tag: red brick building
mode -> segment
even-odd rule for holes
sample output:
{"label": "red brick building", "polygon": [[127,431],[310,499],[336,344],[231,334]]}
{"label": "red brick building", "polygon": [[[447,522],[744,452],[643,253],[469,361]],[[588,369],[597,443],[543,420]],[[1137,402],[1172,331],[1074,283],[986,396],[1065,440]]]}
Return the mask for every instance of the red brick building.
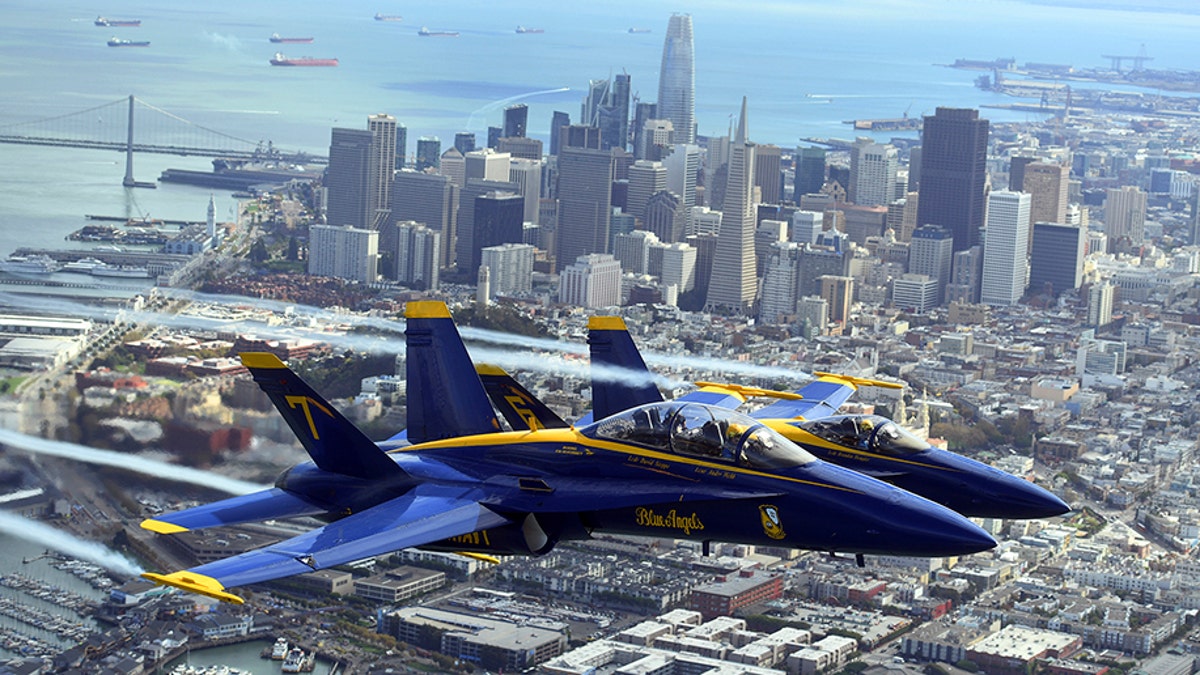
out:
{"label": "red brick building", "polygon": [[705,621],[720,616],[732,616],[737,609],[782,597],[783,589],[783,578],[781,574],[766,572],[762,570],[742,570],[736,574],[718,578],[717,582],[693,588],[691,598],[691,609],[701,612]]}

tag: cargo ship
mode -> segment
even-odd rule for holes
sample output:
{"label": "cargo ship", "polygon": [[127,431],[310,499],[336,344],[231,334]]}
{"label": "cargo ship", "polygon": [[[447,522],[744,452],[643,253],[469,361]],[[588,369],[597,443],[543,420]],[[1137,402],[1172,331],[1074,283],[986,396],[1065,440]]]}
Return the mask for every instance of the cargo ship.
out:
{"label": "cargo ship", "polygon": [[448,37],[458,37],[460,32],[454,31],[449,31],[431,30],[424,26],[418,31],[418,35],[423,36]]}
{"label": "cargo ship", "polygon": [[108,19],[102,16],[98,16],[94,23],[95,26],[102,27],[137,27],[141,25],[141,20],[123,19],[125,20]]}
{"label": "cargo ship", "polygon": [[107,41],[107,45],[111,47],[148,47],[151,43],[148,41],[138,41],[114,37]]}
{"label": "cargo ship", "polygon": [[516,33],[521,34],[539,34],[544,33],[544,29],[538,28],[528,28],[524,26],[517,26]]}
{"label": "cargo ship", "polygon": [[273,33],[269,39],[271,43],[300,44],[305,44],[312,43],[315,39],[312,37],[282,37],[277,33]]}
{"label": "cargo ship", "polygon": [[377,13],[374,18],[377,21],[391,21],[395,22],[402,21],[402,16],[398,15],[386,15],[381,13]]}
{"label": "cargo ship", "polygon": [[628,33],[633,34],[646,34],[651,33],[651,29],[647,28],[632,27],[628,29]]}
{"label": "cargo ship", "polygon": [[337,66],[339,63],[337,58],[315,58],[309,57],[293,58],[289,58],[278,52],[270,60],[270,64],[274,66],[296,66],[307,67],[330,66]]}

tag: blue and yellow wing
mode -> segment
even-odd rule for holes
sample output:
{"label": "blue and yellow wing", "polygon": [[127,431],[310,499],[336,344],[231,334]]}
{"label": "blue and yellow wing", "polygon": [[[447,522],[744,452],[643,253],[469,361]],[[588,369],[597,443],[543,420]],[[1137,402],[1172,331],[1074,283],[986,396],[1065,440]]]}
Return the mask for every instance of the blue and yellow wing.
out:
{"label": "blue and yellow wing", "polygon": [[147,573],[142,576],[152,581],[237,604],[244,601],[228,589],[332,567],[369,557],[504,525],[511,521],[476,501],[479,495],[475,489],[427,485],[417,487],[409,493],[298,536],[270,546],[170,574]]}
{"label": "blue and yellow wing", "polygon": [[759,419],[815,419],[836,414],[839,408],[862,386],[872,386],[899,389],[904,385],[890,382],[822,372],[816,372],[817,379],[794,392],[794,398],[788,398],[778,401],[751,413],[752,417]]}

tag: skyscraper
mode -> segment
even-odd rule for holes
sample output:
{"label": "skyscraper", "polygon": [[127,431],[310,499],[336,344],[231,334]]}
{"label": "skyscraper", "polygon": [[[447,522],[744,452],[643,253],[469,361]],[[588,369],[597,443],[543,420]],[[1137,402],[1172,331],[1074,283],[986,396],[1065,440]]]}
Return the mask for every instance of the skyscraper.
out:
{"label": "skyscraper", "polygon": [[[606,252],[608,248],[612,198],[613,164],[612,152],[598,149],[599,133],[588,133],[589,127],[571,126],[564,129],[568,136],[558,156],[559,180],[558,224],[556,234],[556,260],[560,266],[568,264],[583,255]],[[594,139],[597,145],[590,145]]]}
{"label": "skyscraper", "polygon": [[490,270],[490,297],[528,292],[532,286],[532,276],[535,253],[534,246],[526,244],[505,243],[497,246],[485,247],[481,252],[481,269],[485,267]]}
{"label": "skyscraper", "polygon": [[394,244],[392,229],[383,227],[391,222],[389,214],[392,179],[395,169],[395,159],[397,124],[395,117],[382,113],[368,117],[368,129],[372,135],[369,160],[367,194],[368,199],[367,212],[368,221],[367,228],[382,232],[379,245],[390,251]]}
{"label": "skyscraper", "polygon": [[782,200],[782,173],[781,166],[782,162],[781,149],[774,145],[760,145],[755,148],[754,184],[761,192],[760,202],[764,204],[780,204]]}
{"label": "skyscraper", "polygon": [[308,274],[333,277],[373,284],[377,279],[378,247],[378,231],[349,226],[313,225],[310,229],[310,254],[308,262]]}
{"label": "skyscraper", "polygon": [[332,128],[329,161],[325,176],[326,200],[326,222],[331,225],[341,226],[348,225],[356,228],[367,229],[372,224],[374,212],[374,198],[371,192],[372,154],[373,133],[368,130]]}
{"label": "skyscraper", "polygon": [[1130,246],[1140,246],[1144,239],[1147,194],[1135,186],[1106,189],[1104,231],[1108,238],[1109,253]]}
{"label": "skyscraper", "polygon": [[625,211],[634,216],[645,221],[645,214],[646,206],[651,196],[666,189],[667,183],[667,171],[662,163],[645,160],[638,160],[629,169],[629,187]]}
{"label": "skyscraper", "polygon": [[660,72],[657,106],[658,117],[672,121],[675,132],[675,142],[695,143],[695,90],[693,29],[691,16],[687,14],[674,14],[670,17],[664,42]]}
{"label": "skyscraper", "polygon": [[467,180],[476,179],[494,181],[503,181],[508,180],[511,155],[488,148],[470,152],[465,154],[465,176]]}
{"label": "skyscraper", "polygon": [[948,229],[934,225],[928,225],[915,229],[912,237],[909,256],[908,272],[927,276],[936,281],[938,286],[937,302],[941,303],[945,297],[945,289],[951,278],[953,255],[953,237]]}
{"label": "skyscraper", "polygon": [[509,164],[509,181],[517,184],[525,204],[523,221],[535,224],[539,222],[539,209],[541,197],[541,185],[542,165],[541,161],[513,157]]}
{"label": "skyscraper", "polygon": [[599,253],[580,255],[574,262],[563,269],[560,274],[559,302],[589,308],[616,306],[620,303],[621,271],[620,264],[612,255]]}
{"label": "skyscraper", "polygon": [[1059,223],[1035,222],[1033,226],[1029,278],[1030,293],[1048,293],[1056,296],[1066,291],[1076,289],[1081,285],[1086,243],[1086,232],[1077,225]]}
{"label": "skyscraper", "polygon": [[1023,296],[1028,275],[1028,251],[1030,197],[1027,193],[1007,191],[993,191],[988,198],[987,230],[983,250],[983,263],[980,300],[985,304],[1005,306],[1014,304]]}
{"label": "skyscraper", "polygon": [[753,198],[755,146],[747,140],[747,103],[744,97],[736,134],[730,148],[725,196],[718,245],[713,262],[712,276],[704,311],[745,316],[751,313],[757,290],[757,273],[755,255],[755,216]]}
{"label": "skyscraper", "polygon": [[504,123],[502,137],[525,137],[527,128],[528,106],[522,103],[518,103],[505,108],[504,113]]}
{"label": "skyscraper", "polygon": [[560,148],[560,139],[561,129],[570,125],[570,117],[568,113],[560,111],[553,111],[550,127],[550,145],[549,154],[556,156]]}
{"label": "skyscraper", "polygon": [[796,310],[798,281],[798,268],[803,245],[792,242],[779,242],[772,245],[770,254],[763,273],[762,294],[758,317],[761,322],[769,324],[779,323],[785,316],[794,315]]}
{"label": "skyscraper", "polygon": [[935,115],[924,117],[917,221],[919,225],[932,224],[944,226],[953,234],[954,250],[959,251],[980,243],[980,230],[984,225],[986,165],[989,121],[979,118],[977,110],[938,107]]}
{"label": "skyscraper", "polygon": [[439,163],[438,172],[442,175],[449,177],[454,184],[461,189],[466,183],[466,160],[464,156],[457,147],[452,146],[442,153]]}
{"label": "skyscraper", "polygon": [[639,102],[635,104],[632,125],[632,142],[634,155],[635,159],[646,159],[641,153],[645,149],[645,144],[642,139],[648,120],[657,118],[657,105],[652,102]]}
{"label": "skyscraper", "polygon": [[[481,247],[475,241],[476,234],[475,219],[477,215],[476,198],[489,192],[500,191],[516,194],[520,188],[514,183],[507,180],[486,180],[475,178],[469,178],[466,185],[459,193],[458,219],[454,255],[460,278],[475,280],[478,264],[478,251]],[[504,242],[488,242],[492,245]],[[522,241],[520,237],[513,241]]]}
{"label": "skyscraper", "polygon": [[647,202],[643,217],[645,229],[654,233],[664,243],[680,242],[687,236],[685,208],[677,194],[665,190],[652,195]]}
{"label": "skyscraper", "polygon": [[407,167],[407,129],[405,125],[401,124],[397,124],[395,138],[395,162],[394,167],[397,171]]}
{"label": "skyscraper", "polygon": [[819,193],[825,182],[826,168],[826,151],[819,147],[804,147],[796,149],[795,160],[795,175],[793,201],[799,205],[801,195]]}
{"label": "skyscraper", "polygon": [[474,277],[481,263],[481,252],[483,248],[509,243],[523,243],[523,224],[524,202],[520,195],[511,192],[493,191],[477,196],[474,201],[475,213],[473,223],[474,228],[469,262],[459,259],[460,270],[466,265],[465,272]]}
{"label": "skyscraper", "polygon": [[859,206],[874,206],[891,204],[894,192],[898,169],[898,156],[896,148],[892,145],[875,143],[870,138],[860,137],[850,149],[850,178],[847,190],[847,200]]}
{"label": "skyscraper", "polygon": [[440,140],[436,137],[420,137],[417,142],[415,165],[416,170],[423,170],[427,168],[438,168],[441,152],[441,147]]}
{"label": "skyscraper", "polygon": [[391,209],[392,218],[396,221],[413,221],[423,224],[440,233],[439,252],[440,259],[438,263],[442,269],[449,268],[453,262],[459,204],[458,199],[459,188],[447,176],[408,170],[396,172],[393,182]]}
{"label": "skyscraper", "polygon": [[[692,210],[696,205],[698,176],[701,159],[700,147],[689,144],[672,145],[672,151],[662,161],[667,171],[667,189],[681,198],[684,221],[684,233],[680,237],[692,233]],[[677,237],[674,241],[681,240]]]}
{"label": "skyscraper", "polygon": [[397,245],[395,254],[396,266],[396,281],[421,289],[434,290],[438,288],[442,255],[441,250],[441,232],[414,221],[402,221],[395,224]]}
{"label": "skyscraper", "polygon": [[1021,191],[1031,194],[1031,221],[1035,223],[1067,223],[1068,190],[1069,182],[1069,168],[1065,165],[1046,162],[1029,163],[1024,169]]}
{"label": "skyscraper", "polygon": [[455,133],[454,147],[463,155],[476,149],[476,138],[473,132],[464,131]]}

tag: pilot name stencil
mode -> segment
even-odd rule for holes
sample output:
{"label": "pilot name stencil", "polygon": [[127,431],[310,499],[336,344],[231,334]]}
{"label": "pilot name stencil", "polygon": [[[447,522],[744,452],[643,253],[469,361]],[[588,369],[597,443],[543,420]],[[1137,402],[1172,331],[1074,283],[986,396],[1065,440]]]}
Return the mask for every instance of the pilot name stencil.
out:
{"label": "pilot name stencil", "polygon": [[640,507],[635,510],[636,522],[638,526],[680,530],[689,535],[693,531],[704,531],[704,526],[698,515],[694,512],[689,516],[680,516],[674,508],[665,514],[655,512],[651,508]]}

